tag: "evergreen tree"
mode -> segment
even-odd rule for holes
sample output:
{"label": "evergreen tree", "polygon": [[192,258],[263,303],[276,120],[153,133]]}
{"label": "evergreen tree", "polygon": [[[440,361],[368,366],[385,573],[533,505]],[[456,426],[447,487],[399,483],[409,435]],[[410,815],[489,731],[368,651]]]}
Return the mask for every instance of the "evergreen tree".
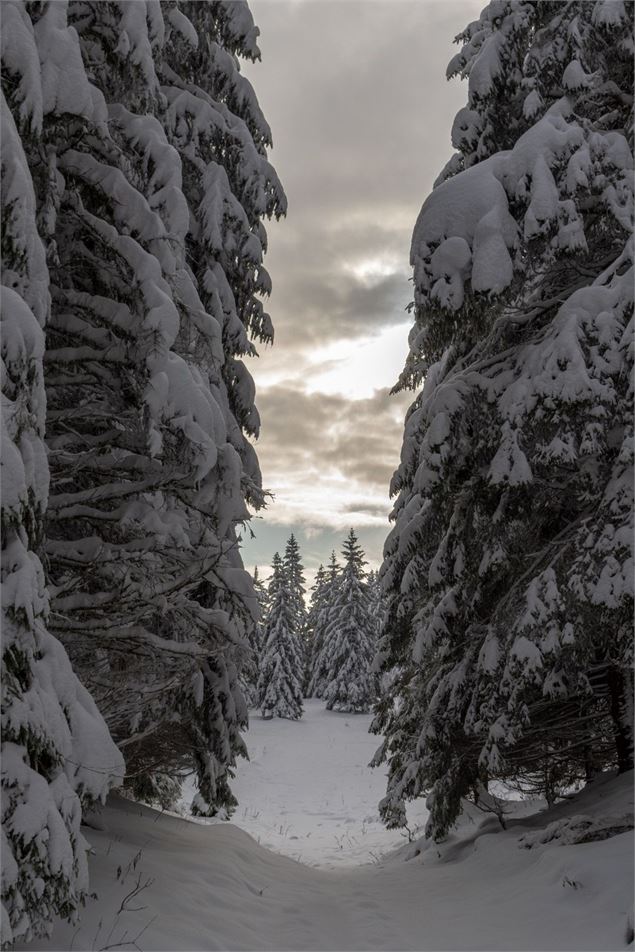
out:
{"label": "evergreen tree", "polygon": [[373,651],[376,649],[378,636],[381,629],[384,611],[384,601],[379,574],[377,571],[370,571],[367,575],[367,580],[371,609],[371,613],[374,621],[374,625],[372,631],[372,643]]}
{"label": "evergreen tree", "polygon": [[371,597],[363,568],[365,564],[364,555],[352,528],[343,546],[344,563],[330,607],[327,626],[324,635],[324,659],[323,664],[325,687],[323,696],[328,710],[356,713],[367,713],[376,697],[374,679],[370,669],[373,658],[372,634],[375,623],[372,613]]}
{"label": "evergreen tree", "polygon": [[367,581],[369,592],[373,624],[370,634],[372,662],[371,670],[374,680],[374,690],[377,697],[381,694],[382,684],[387,685],[390,681],[393,675],[389,677],[380,676],[378,669],[379,665],[377,655],[379,640],[385,612],[385,605],[379,572],[375,571],[370,571],[367,576]]}
{"label": "evergreen tree", "polygon": [[52,299],[46,342],[47,443],[54,491],[49,498],[43,547],[52,593],[49,627],[65,644],[73,664],[125,753],[133,790],[147,798],[165,789],[165,777],[195,765],[203,811],[232,806],[228,783],[235,756],[245,751],[240,732],[248,718],[238,679],[255,622],[253,588],[240,560],[236,528],[263,500],[256,454],[247,438],[259,431],[253,384],[241,358],[256,353],[252,339],[270,341],[274,332],[259,296],[270,292],[270,281],[262,262],[267,236],[261,219],[284,214],[286,198],[266,155],[271,135],[249,82],[241,75],[239,57],[258,58],[257,32],[245,3],[220,2],[155,4],[141,0],[137,4],[61,2],[3,4],[3,85],[15,114],[29,131],[22,141],[35,186],[36,227],[47,257]]}
{"label": "evergreen tree", "polygon": [[302,690],[303,665],[294,632],[295,610],[294,595],[285,571],[284,562],[276,552],[272,564],[273,571],[268,590],[268,611],[264,626],[258,693],[262,716],[269,719],[275,716],[291,719],[299,719],[303,714]]}
{"label": "evergreen tree", "polygon": [[330,617],[330,611],[335,599],[340,570],[336,557],[335,552],[332,552],[328,568],[324,572],[323,579],[318,587],[316,579],[316,589],[313,593],[310,616],[311,644],[311,653],[309,661],[309,678],[307,692],[308,697],[323,698],[327,686],[327,682],[325,637]]}
{"label": "evergreen tree", "polygon": [[553,799],[558,787],[605,765],[632,766],[632,413],[630,331],[632,292],[632,5],[599,2],[565,4],[492,2],[463,36],[466,45],[449,70],[469,75],[469,116],[460,112],[452,137],[459,150],[423,206],[414,233],[415,328],[401,386],[424,386],[407,414],[401,464],[393,479],[395,526],[386,543],[382,578],[388,601],[380,653],[384,670],[397,669],[398,677],[378,706],[373,729],[386,735],[375,762],[389,762],[388,792],[380,811],[391,825],[404,823],[404,800],[430,793],[429,835],[442,836],[459,813],[462,795],[494,777],[540,790]]}
{"label": "evergreen tree", "polygon": [[303,658],[303,662],[306,666],[307,650],[307,615],[305,603],[305,595],[306,591],[305,584],[304,567],[302,563],[299,546],[293,532],[287,542],[283,559],[284,568],[288,581],[289,589],[292,601],[292,610],[294,617],[294,632],[297,644],[297,649]]}
{"label": "evergreen tree", "polygon": [[[0,314],[2,401],[1,481],[2,487],[0,580],[2,584],[2,750],[1,822],[2,826],[2,948],[49,933],[55,916],[74,919],[88,895],[87,846],[80,829],[82,809],[104,799],[110,787],[123,777],[123,762],[91,697],[75,676],[64,648],[50,632],[49,596],[42,564],[43,521],[49,490],[49,471],[44,440],[46,403],[43,383],[44,329],[50,313],[49,278],[45,247],[39,234],[38,203],[24,145],[45,149],[44,111],[49,111],[49,90],[43,87],[38,57],[44,30],[36,31],[21,4],[5,4],[2,13],[3,27],[1,115],[2,158],[1,163],[2,239]],[[76,37],[60,28],[59,39],[77,59]]]}
{"label": "evergreen tree", "polygon": [[[251,86],[240,73],[238,56],[257,59],[256,29],[245,4],[217,3],[140,4],[70,3],[67,15],[77,34],[66,29],[66,3],[29,5],[45,81],[45,149],[32,149],[29,158],[39,182],[40,229],[47,247],[54,300],[47,332],[47,435],[55,493],[50,497],[46,530],[47,563],[54,590],[50,627],[65,643],[80,677],[93,694],[126,758],[136,792],[148,798],[154,772],[174,774],[195,764],[205,812],[233,805],[227,781],[236,755],[245,752],[240,733],[248,717],[237,674],[247,658],[255,617],[252,585],[239,557],[236,526],[263,502],[257,460],[246,435],[258,433],[253,384],[240,358],[255,352],[249,337],[271,340],[271,324],[258,298],[271,285],[261,262],[266,237],[261,218],[284,212],[285,197],[265,154],[270,135]],[[46,60],[59,54],[63,42],[69,47],[64,72]]]}
{"label": "evergreen tree", "polygon": [[315,655],[315,640],[316,626],[319,616],[320,606],[323,599],[326,580],[326,573],[324,567],[321,563],[317,571],[315,580],[311,589],[310,604],[306,618],[306,638],[304,692],[305,697],[312,697],[309,691]]}
{"label": "evergreen tree", "polygon": [[259,676],[261,655],[263,642],[264,622],[267,610],[267,590],[259,576],[258,567],[255,567],[253,578],[254,591],[259,615],[258,621],[250,630],[249,646],[250,650],[247,658],[242,668],[240,679],[241,687],[248,707],[256,707],[258,703],[258,696],[257,685]]}
{"label": "evergreen tree", "polygon": [[[253,588],[240,560],[236,527],[263,502],[257,459],[248,438],[259,431],[253,384],[241,358],[256,353],[252,340],[270,341],[274,333],[259,296],[270,293],[270,280],[261,263],[267,240],[262,218],[284,215],[287,200],[265,154],[272,138],[252,89],[240,71],[240,57],[258,59],[257,31],[244,2],[165,3],[6,2],[2,16],[3,160],[3,382],[3,473],[11,473],[3,514],[3,579],[6,585],[3,703],[3,813],[8,839],[3,895],[9,929],[17,939],[44,930],[54,914],[73,915],[85,892],[85,860],[79,831],[80,804],[103,796],[124,767],[92,700],[73,675],[60,640],[126,756],[133,791],[148,799],[171,797],[182,768],[196,767],[200,813],[232,808],[229,780],[248,715],[238,681],[257,619]],[[20,829],[16,818],[34,795],[47,804],[41,828]],[[48,468],[42,444],[45,405],[48,456],[54,492],[48,497]],[[46,321],[45,401],[42,389],[42,327]],[[39,552],[50,584],[50,614]]]}
{"label": "evergreen tree", "polygon": [[327,574],[322,563],[318,568],[313,586],[311,588],[310,605],[307,614],[307,626],[312,632],[315,626],[317,615],[318,606],[323,596],[325,587],[327,580]]}
{"label": "evergreen tree", "polygon": [[253,341],[272,342],[274,330],[259,297],[270,293],[271,281],[262,261],[267,239],[263,218],[279,217],[286,212],[286,199],[274,169],[267,161],[266,150],[271,144],[271,133],[250,83],[240,74],[239,57],[258,60],[257,32],[246,2],[187,2],[179,6],[190,24],[170,14],[165,55],[161,65],[162,92],[169,102],[164,120],[167,139],[181,157],[183,192],[188,204],[190,223],[184,246],[205,313],[202,329],[190,326],[180,342],[185,360],[196,350],[195,340],[203,342],[197,363],[208,376],[213,399],[222,410],[225,423],[224,443],[218,454],[213,490],[209,496],[210,524],[222,541],[223,561],[206,579],[203,587],[209,607],[234,628],[230,638],[224,637],[228,658],[214,654],[217,685],[211,695],[223,701],[222,716],[209,721],[206,733],[212,734],[218,752],[206,770],[210,793],[206,798],[213,812],[215,802],[227,803],[215,793],[214,782],[245,748],[237,730],[246,725],[246,708],[237,683],[236,666],[245,663],[244,643],[257,619],[249,610],[253,607],[251,579],[242,569],[235,526],[249,517],[246,503],[257,509],[264,503],[257,457],[248,436],[258,436],[260,421],[254,402],[254,384],[242,358],[258,354]]}

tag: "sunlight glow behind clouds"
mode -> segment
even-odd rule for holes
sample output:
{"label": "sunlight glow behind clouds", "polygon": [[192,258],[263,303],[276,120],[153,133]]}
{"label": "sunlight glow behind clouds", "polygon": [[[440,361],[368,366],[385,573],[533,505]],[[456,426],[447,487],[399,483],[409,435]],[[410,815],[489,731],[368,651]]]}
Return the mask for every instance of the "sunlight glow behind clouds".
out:
{"label": "sunlight glow behind clouds", "polygon": [[269,247],[265,264],[273,279],[273,293],[268,306],[275,328],[275,346],[262,348],[260,360],[248,362],[256,383],[263,432],[256,445],[265,486],[276,499],[252,524],[256,537],[242,547],[246,564],[265,566],[292,530],[299,534],[308,570],[327,560],[352,524],[359,531],[371,565],[379,565],[383,541],[389,530],[389,481],[399,461],[404,415],[415,394],[388,395],[403,366],[411,322],[404,309],[412,298],[409,262],[411,233],[422,203],[451,153],[450,131],[456,111],[465,104],[466,87],[445,81],[445,67],[454,53],[453,38],[479,14],[479,0],[348,0],[249,0],[260,33],[261,63],[243,65],[274,133],[272,160],[288,194],[288,219],[268,225]]}
{"label": "sunlight glow behind clouds", "polygon": [[349,342],[335,341],[316,352],[311,359],[312,366],[328,363],[332,364],[329,369],[316,374],[309,369],[306,379],[305,388],[307,393],[339,394],[352,400],[371,397],[376,390],[393,386],[403,366],[408,350],[408,331],[411,326],[410,322],[383,329],[378,335]]}
{"label": "sunlight glow behind clouds", "polygon": [[333,340],[321,347],[306,352],[294,351],[292,361],[283,363],[276,369],[269,369],[265,352],[265,359],[253,368],[258,393],[283,384],[296,386],[308,394],[338,394],[352,401],[371,397],[378,390],[392,387],[400,374],[408,349],[408,332],[411,326],[410,321],[383,328],[376,334],[351,340]]}
{"label": "sunlight glow behind clouds", "polygon": [[300,474],[292,483],[279,485],[280,502],[272,506],[267,518],[272,524],[301,526],[315,537],[319,529],[327,527],[345,531],[351,526],[386,526],[387,497],[378,492],[369,494],[368,486],[363,483],[343,479],[336,469],[325,467],[318,477]]}
{"label": "sunlight glow behind clouds", "polygon": [[344,266],[349,271],[359,280],[372,285],[379,278],[386,277],[403,269],[407,273],[404,268],[404,262],[400,261],[395,255],[388,257],[376,257],[363,259],[354,264]]}

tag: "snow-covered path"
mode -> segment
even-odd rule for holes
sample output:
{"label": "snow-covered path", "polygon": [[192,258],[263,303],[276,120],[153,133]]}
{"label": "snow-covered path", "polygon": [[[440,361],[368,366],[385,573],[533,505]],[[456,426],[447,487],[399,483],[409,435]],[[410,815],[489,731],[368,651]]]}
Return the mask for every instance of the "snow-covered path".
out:
{"label": "snow-covered path", "polygon": [[[49,943],[33,943],[31,949],[104,950],[122,942],[118,948],[146,950],[451,950],[609,950],[625,948],[626,917],[632,893],[632,833],[578,846],[551,845],[530,850],[519,848],[520,826],[503,832],[476,831],[455,841],[441,858],[429,850],[407,861],[402,854],[379,864],[348,870],[313,869],[259,846],[250,836],[231,824],[202,826],[116,798],[104,813],[107,830],[88,832],[95,852],[91,862],[93,887],[100,897],[85,910],[81,929],[61,925]],[[630,797],[631,777],[612,785],[606,807],[614,814]],[[601,796],[580,805],[581,812],[592,812],[602,806]],[[141,893],[125,900],[136,884]]]}
{"label": "snow-covered path", "polygon": [[[371,769],[368,765],[382,738],[368,733],[371,715],[346,715],[326,711],[323,700],[305,700],[305,713],[300,721],[264,720],[257,711],[251,711],[249,732],[245,735],[251,760],[239,761],[236,779],[232,785],[240,803],[231,821],[253,836],[260,844],[310,865],[328,868],[348,867],[375,862],[386,852],[404,844],[404,833],[386,830],[379,817],[378,804],[385,791],[385,771],[383,767]],[[423,828],[427,815],[424,800],[409,806],[408,816],[411,829]],[[187,786],[183,804],[190,803],[194,789]]]}
{"label": "snow-covered path", "polygon": [[[523,834],[570,815],[622,817],[632,809],[632,776],[599,780],[573,801],[564,802],[549,812],[511,821],[504,833],[494,819],[475,814],[440,848],[419,842],[378,858],[390,845],[405,843],[398,833],[386,833],[376,823],[376,805],[383,787],[381,772],[366,769],[378,739],[366,734],[368,718],[326,714],[318,702],[308,702],[306,719],[298,723],[253,719],[248,739],[253,760],[239,771],[236,787],[241,801],[234,823],[192,822],[114,797],[100,818],[105,828],[85,830],[92,847],[91,886],[99,897],[85,909],[80,928],[60,924],[50,941],[31,944],[32,949],[81,950],[131,949],[152,950],[521,950],[623,950],[633,884],[631,832],[602,841],[570,846],[554,842],[526,850],[518,840]],[[300,864],[282,853],[303,856]],[[419,820],[426,811],[417,805]]]}

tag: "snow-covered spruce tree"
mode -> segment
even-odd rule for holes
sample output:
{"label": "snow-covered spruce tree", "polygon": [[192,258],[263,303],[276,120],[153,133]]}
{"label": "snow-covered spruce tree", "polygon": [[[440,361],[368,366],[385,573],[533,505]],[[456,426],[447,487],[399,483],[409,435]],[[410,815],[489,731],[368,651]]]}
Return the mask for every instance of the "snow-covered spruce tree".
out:
{"label": "snow-covered spruce tree", "polygon": [[[253,584],[260,611],[260,631],[262,634],[262,626],[268,610],[268,586],[262,581],[257,565],[254,570],[253,580]],[[260,648],[262,644],[262,639],[260,635],[257,640],[257,644]]]}
{"label": "snow-covered spruce tree", "polygon": [[302,693],[303,664],[294,631],[295,611],[294,596],[286,574],[284,563],[279,554],[275,553],[272,563],[273,572],[268,587],[268,610],[264,625],[258,689],[259,704],[263,718],[269,719],[275,716],[296,720],[303,714]]}
{"label": "snow-covered spruce tree", "polygon": [[492,777],[532,785],[553,798],[559,782],[570,782],[606,765],[632,766],[632,392],[630,388],[632,288],[632,5],[620,3],[514,3],[495,0],[463,36],[465,47],[449,68],[469,76],[469,111],[462,110],[452,132],[458,152],[423,205],[412,240],[416,317],[401,386],[423,387],[407,415],[401,464],[393,479],[395,526],[386,543],[382,579],[388,602],[380,655],[384,668],[397,668],[400,676],[378,706],[374,728],[386,736],[375,760],[389,763],[388,793],[380,808],[387,823],[404,823],[404,800],[430,792],[429,835],[442,836],[459,813],[461,796]]}
{"label": "snow-covered spruce tree", "polygon": [[259,675],[264,625],[264,620],[266,616],[267,590],[259,576],[258,567],[254,567],[253,584],[258,614],[258,622],[249,629],[249,651],[240,672],[240,684],[248,707],[256,707],[258,703],[258,696],[257,687]]}
{"label": "snow-covered spruce tree", "polygon": [[327,626],[324,635],[323,666],[325,687],[323,695],[327,709],[340,712],[365,713],[369,711],[376,698],[374,675],[370,672],[373,656],[373,630],[375,625],[370,594],[364,571],[364,555],[352,528],[344,543],[342,553],[344,562],[329,610]]}
{"label": "snow-covered spruce tree", "polygon": [[374,626],[372,632],[372,641],[373,651],[376,647],[376,644],[381,628],[384,609],[384,602],[379,573],[376,571],[370,571],[367,576],[367,582],[369,593],[372,616],[374,620]]}
{"label": "snow-covered spruce tree", "polygon": [[2,498],[1,523],[2,648],[1,697],[1,731],[2,915],[0,940],[3,948],[49,933],[56,917],[75,918],[88,892],[87,845],[80,831],[82,809],[104,799],[110,787],[122,779],[123,761],[94,702],[75,675],[63,646],[49,631],[49,595],[40,558],[50,475],[43,438],[46,406],[43,377],[44,331],[50,307],[48,268],[37,219],[37,201],[23,141],[33,148],[45,148],[44,115],[50,103],[42,86],[35,31],[21,4],[5,3],[2,10],[1,193],[2,208],[0,318],[2,385],[2,434],[0,463]]}
{"label": "snow-covered spruce tree", "polygon": [[324,567],[321,563],[318,568],[313,586],[311,587],[310,602],[306,617],[306,642],[304,692],[305,697],[311,697],[310,690],[313,668],[316,657],[316,644],[315,639],[321,606],[323,599],[327,575]]}
{"label": "snow-covered spruce tree", "polygon": [[304,567],[302,563],[299,545],[293,532],[286,543],[283,561],[292,601],[292,609],[294,616],[294,633],[296,638],[298,650],[302,656],[305,668],[308,655],[308,645],[307,614],[305,602],[305,595],[306,591],[305,584]]}
{"label": "snow-covered spruce tree", "polygon": [[[257,461],[245,434],[258,432],[253,385],[239,357],[254,351],[248,336],[271,339],[271,325],[256,295],[270,288],[261,263],[266,237],[261,218],[284,212],[285,198],[265,153],[269,135],[252,90],[239,71],[238,56],[257,57],[256,31],[245,3],[154,4],[143,3],[57,3],[30,5],[50,109],[45,131],[47,147],[31,157],[40,185],[41,218],[49,253],[53,302],[47,337],[47,435],[55,492],[50,498],[46,535],[47,566],[54,586],[51,621],[125,753],[132,790],[147,798],[165,789],[165,778],[194,763],[199,781],[198,810],[206,812],[233,805],[227,782],[236,754],[245,750],[239,733],[248,717],[237,674],[247,653],[255,602],[251,581],[240,560],[235,528],[262,499]],[[78,35],[81,58],[66,56],[61,70],[65,37]]]}
{"label": "snow-covered spruce tree", "polygon": [[[236,525],[249,517],[246,503],[257,509],[264,503],[258,460],[248,437],[259,435],[260,419],[254,404],[254,383],[241,357],[257,355],[253,341],[272,342],[273,327],[259,297],[271,291],[271,282],[262,262],[268,239],[262,219],[282,216],[286,210],[286,198],[274,169],[267,160],[266,151],[271,144],[271,133],[250,83],[240,73],[238,56],[258,60],[257,29],[246,2],[201,2],[180,3],[177,15],[166,12],[169,27],[161,69],[162,91],[168,102],[164,121],[168,139],[182,157],[183,189],[189,208],[190,226],[184,243],[188,263],[195,277],[206,313],[203,337],[209,334],[211,347],[199,355],[198,364],[208,372],[212,394],[223,411],[226,436],[217,458],[214,495],[210,501],[211,521],[223,547],[223,560],[203,584],[209,606],[231,621],[238,650],[237,662],[243,663],[244,642],[257,618],[250,617],[249,608],[254,606],[252,580],[243,569],[237,545]],[[244,748],[237,728],[246,724],[245,706],[237,684],[235,662],[225,664],[221,656],[215,656],[217,685],[212,693],[223,700],[222,716],[210,719],[208,729],[216,739],[215,763],[210,763],[208,774],[212,779]],[[202,337],[195,321],[181,342],[186,354],[195,352],[194,339]],[[211,805],[217,799],[212,783],[206,798]],[[223,359],[216,356],[219,328]]]}
{"label": "snow-covered spruce tree", "polygon": [[328,567],[324,572],[323,580],[318,587],[316,578],[316,587],[313,593],[309,620],[311,635],[311,652],[309,660],[309,678],[307,692],[308,697],[323,698],[327,686],[325,665],[326,657],[325,637],[330,617],[330,610],[335,599],[340,570],[335,553],[332,551]]}

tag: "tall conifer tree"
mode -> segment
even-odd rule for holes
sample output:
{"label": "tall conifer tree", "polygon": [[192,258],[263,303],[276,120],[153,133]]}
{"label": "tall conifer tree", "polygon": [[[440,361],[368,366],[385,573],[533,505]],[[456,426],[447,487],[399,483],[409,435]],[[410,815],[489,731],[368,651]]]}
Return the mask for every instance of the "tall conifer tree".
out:
{"label": "tall conifer tree", "polygon": [[321,563],[317,571],[314,583],[311,588],[310,603],[306,619],[306,639],[304,692],[307,697],[312,696],[309,691],[315,655],[315,647],[316,625],[318,621],[321,604],[323,600],[326,581],[326,573],[324,567]]}
{"label": "tall conifer tree", "polygon": [[293,532],[287,542],[283,559],[284,568],[287,579],[292,602],[292,609],[294,616],[294,633],[296,638],[298,650],[306,664],[307,650],[307,616],[305,600],[306,589],[305,584],[304,567],[302,563],[299,545]]}
{"label": "tall conifer tree", "polygon": [[[233,806],[229,780],[248,715],[238,681],[256,619],[253,587],[241,564],[236,527],[263,502],[257,459],[249,438],[259,431],[253,384],[242,358],[255,353],[255,341],[271,341],[274,331],[260,299],[271,289],[262,261],[267,242],[263,219],[284,214],[285,196],[266,154],[272,138],[251,86],[240,71],[240,58],[258,59],[257,31],[245,2],[18,2],[2,4],[3,168],[3,294],[4,404],[13,487],[3,512],[3,577],[7,593],[23,552],[21,611],[7,602],[7,647],[20,645],[3,681],[4,739],[26,741],[25,751],[5,759],[11,796],[2,801],[9,832],[13,810],[37,788],[50,799],[49,824],[59,812],[67,841],[56,870],[37,846],[38,887],[33,886],[33,844],[9,835],[16,865],[6,870],[8,920],[16,938],[43,930],[55,913],[72,915],[86,889],[78,797],[95,800],[123,770],[122,760],[90,698],[72,674],[58,637],[125,755],[134,791],[152,797],[186,766],[197,771],[201,813]],[[19,716],[40,694],[46,716],[25,726]],[[42,328],[46,322],[45,390],[42,394]],[[41,445],[45,406],[48,464]],[[64,788],[65,763],[76,762]]]}
{"label": "tall conifer tree", "polygon": [[[239,57],[258,58],[257,31],[244,3],[185,3],[162,6],[142,1],[136,4],[70,4],[69,17],[96,86],[94,113],[76,119],[77,135],[69,138],[66,125],[53,130],[45,199],[50,234],[53,305],[47,344],[48,437],[56,489],[48,511],[47,555],[55,590],[53,622],[126,755],[137,793],[150,796],[154,770],[177,771],[193,762],[199,777],[199,808],[205,812],[233,806],[227,780],[236,755],[245,751],[240,734],[248,716],[237,673],[249,654],[254,590],[240,560],[236,527],[262,499],[257,461],[247,436],[259,432],[253,384],[241,358],[255,352],[251,338],[271,340],[271,324],[258,297],[271,287],[262,260],[266,237],[261,218],[284,212],[285,197],[265,154],[271,136],[250,85],[240,72]],[[57,17],[64,4],[48,4],[42,19]]]}
{"label": "tall conifer tree", "polygon": [[328,567],[324,572],[323,582],[315,590],[311,607],[311,653],[309,663],[309,681],[306,696],[322,698],[327,685],[325,664],[326,660],[326,644],[325,639],[330,616],[330,610],[336,595],[340,569],[335,553],[332,551]]}
{"label": "tall conifer tree", "polygon": [[373,632],[375,625],[370,594],[364,571],[364,554],[352,528],[342,548],[343,565],[329,610],[328,621],[324,635],[323,669],[325,686],[323,695],[328,710],[356,713],[367,713],[376,697],[371,666],[373,658]]}
{"label": "tall conifer tree", "polygon": [[559,777],[569,782],[602,765],[632,766],[632,452],[631,334],[632,304],[632,4],[508,2],[496,1],[458,39],[464,45],[448,70],[469,77],[469,104],[458,115],[451,134],[457,151],[420,211],[412,242],[415,290],[415,326],[401,386],[422,387],[407,416],[401,464],[393,479],[395,526],[387,541],[382,576],[389,601],[380,654],[384,666],[400,671],[391,691],[380,701],[374,726],[386,736],[377,758],[389,764],[388,793],[380,808],[388,823],[403,824],[405,799],[430,793],[429,834],[442,835],[457,816],[461,799],[475,784],[496,778],[528,783],[551,796]]}
{"label": "tall conifer tree", "polygon": [[267,590],[260,578],[258,567],[254,568],[253,583],[258,615],[258,622],[250,629],[249,640],[249,651],[241,670],[241,685],[247,705],[251,707],[256,707],[258,703],[258,695],[257,686],[260,668],[260,662],[263,644],[264,626],[267,610]]}
{"label": "tall conifer tree", "polygon": [[[80,829],[83,808],[104,799],[111,785],[122,782],[123,761],[94,702],[73,672],[66,651],[51,632],[50,598],[42,563],[44,517],[49,496],[49,470],[44,440],[46,403],[43,366],[46,325],[50,317],[49,272],[41,233],[46,227],[46,211],[35,188],[29,159],[33,152],[48,153],[50,128],[61,111],[72,125],[75,106],[90,87],[82,66],[76,35],[66,28],[64,5],[52,13],[58,50],[49,47],[51,22],[32,23],[22,4],[5,4],[2,13],[2,60],[1,145],[2,252],[0,304],[0,334],[2,345],[1,535],[2,633],[2,788],[1,792],[2,850],[2,948],[48,933],[56,916],[75,919],[88,893],[87,846]],[[75,74],[74,100],[63,102],[46,75],[60,49]]]}
{"label": "tall conifer tree", "polygon": [[268,610],[263,633],[263,644],[258,685],[259,704],[263,717],[267,719],[276,716],[294,720],[300,718],[303,712],[302,698],[303,660],[298,648],[294,630],[296,611],[293,592],[286,574],[284,563],[279,554],[275,553],[272,564],[273,571],[268,590]]}

